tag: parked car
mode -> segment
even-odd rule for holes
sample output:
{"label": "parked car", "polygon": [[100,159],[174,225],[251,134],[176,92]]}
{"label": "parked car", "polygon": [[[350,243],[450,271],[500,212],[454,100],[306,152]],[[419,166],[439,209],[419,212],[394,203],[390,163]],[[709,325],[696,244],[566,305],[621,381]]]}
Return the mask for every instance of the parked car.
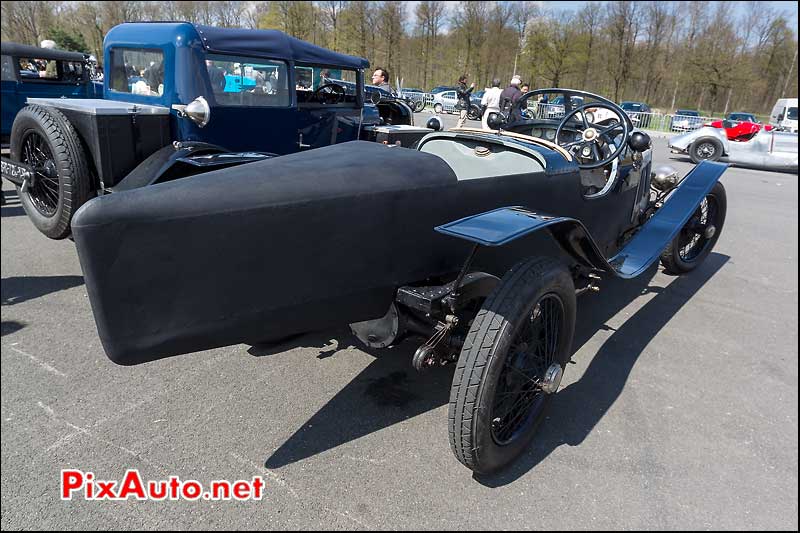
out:
{"label": "parked car", "polygon": [[678,109],[674,115],[670,117],[670,131],[687,131],[696,129],[703,126],[703,121],[698,111],[692,110],[688,110]]}
{"label": "parked car", "polygon": [[647,128],[650,126],[652,119],[652,111],[647,104],[642,102],[626,101],[620,103],[620,107],[631,117],[631,120],[636,127]]}
{"label": "parked car", "polygon": [[764,126],[759,123],[747,121],[735,122],[729,119],[714,121],[706,125],[716,128],[724,129],[728,140],[739,142],[748,140],[764,127],[768,132],[775,128],[770,125]]}
{"label": "parked car", "polygon": [[435,113],[454,113],[457,102],[457,93],[455,89],[450,90],[446,90],[435,93],[431,92],[434,96],[433,101],[433,108]]}
{"label": "parked car", "polygon": [[770,114],[770,124],[782,130],[791,132],[798,133],[798,98],[790,98],[786,99],[782,98],[777,101]]}
{"label": "parked car", "polygon": [[[539,103],[540,115],[541,117],[554,119],[564,116],[566,111],[565,104],[566,98],[562,95],[549,99],[545,99],[543,102]],[[570,99],[572,109],[583,105],[583,98],[578,96],[572,96]]]}
{"label": "parked car", "polygon": [[722,129],[706,126],[697,130],[672,137],[669,141],[669,148],[675,153],[687,154],[696,163],[707,160],[728,162],[735,165],[798,173],[798,135],[789,132],[761,129],[748,139],[737,142],[730,141]]}
{"label": "parked car", "polygon": [[[438,114],[443,113],[459,113],[460,111],[456,90],[449,90],[433,94],[433,106],[434,112]],[[471,101],[468,111],[468,118],[472,120],[480,120],[482,115],[481,110],[481,106]]]}
{"label": "parked car", "polygon": [[[687,274],[702,264],[720,237],[726,214],[726,192],[719,180],[727,165],[704,161],[681,180],[671,168],[652,173],[650,141],[612,101],[601,99],[590,104],[611,110],[622,120],[601,135],[576,118],[581,106],[548,126],[573,134],[556,143],[519,133],[468,128],[428,133],[412,151],[359,140],[259,161],[163,183],[148,184],[92,199],[77,212],[72,225],[87,292],[104,350],[115,363],[130,365],[242,342],[275,341],[288,335],[349,324],[356,337],[372,350],[390,347],[408,336],[421,338],[410,364],[419,371],[455,363],[447,422],[452,450],[460,462],[479,473],[500,469],[526,450],[556,393],[572,353],[577,294],[597,289],[598,277],[629,279],[638,276],[659,259],[670,274]],[[572,90],[581,97],[602,98]]]}
{"label": "parked car", "polygon": [[371,135],[369,126],[413,126],[413,112],[403,101],[377,88],[364,89],[365,59],[335,53],[274,30],[244,30],[179,23],[125,23],[110,29],[104,40],[104,99],[30,98],[13,123],[10,139],[10,157],[3,166],[21,189],[20,200],[31,221],[43,234],[56,239],[69,236],[72,214],[91,197],[129,188],[141,180],[156,183],[249,161],[316,148]]}
{"label": "parked car", "polygon": [[27,98],[59,97],[78,98],[102,98],[102,86],[95,85],[92,81],[89,54],[42,48],[4,41],[0,45],[0,54],[2,58],[2,115],[0,131],[3,145],[8,143],[12,125],[17,114],[25,105]]}

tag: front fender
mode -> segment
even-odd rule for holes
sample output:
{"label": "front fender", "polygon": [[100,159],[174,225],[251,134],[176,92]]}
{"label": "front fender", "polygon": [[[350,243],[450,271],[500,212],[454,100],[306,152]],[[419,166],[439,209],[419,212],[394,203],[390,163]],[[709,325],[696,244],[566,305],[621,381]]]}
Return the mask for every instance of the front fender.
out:
{"label": "front fender", "polygon": [[729,165],[702,160],[681,182],[660,209],[643,225],[632,239],[611,259],[606,258],[582,222],[572,218],[533,212],[522,207],[504,207],[451,222],[435,228],[437,232],[461,238],[486,246],[501,246],[524,236],[546,228],[556,242],[579,264],[594,269],[608,272],[625,279],[636,277],[651,265],[687,222],[703,199],[711,190]]}

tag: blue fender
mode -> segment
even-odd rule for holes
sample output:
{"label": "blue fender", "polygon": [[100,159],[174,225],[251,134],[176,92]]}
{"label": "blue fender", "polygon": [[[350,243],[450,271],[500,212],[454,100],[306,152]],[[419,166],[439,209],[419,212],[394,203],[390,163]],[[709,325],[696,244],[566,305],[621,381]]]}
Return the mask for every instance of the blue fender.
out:
{"label": "blue fender", "polygon": [[704,161],[699,164],[683,179],[660,209],[646,222],[632,239],[611,259],[606,258],[584,225],[576,219],[534,212],[523,207],[505,207],[460,219],[434,228],[438,232],[471,241],[484,246],[501,246],[536,231],[547,229],[553,238],[580,264],[587,267],[608,272],[625,279],[636,277],[651,265],[687,222],[704,198],[711,190],[729,165],[721,163]]}

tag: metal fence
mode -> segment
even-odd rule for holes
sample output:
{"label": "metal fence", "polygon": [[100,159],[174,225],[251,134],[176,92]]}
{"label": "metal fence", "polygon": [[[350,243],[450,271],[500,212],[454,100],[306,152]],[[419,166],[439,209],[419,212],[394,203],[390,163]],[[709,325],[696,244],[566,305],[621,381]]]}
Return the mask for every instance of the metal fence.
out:
{"label": "metal fence", "polygon": [[[676,114],[628,112],[634,127],[647,130],[676,133],[681,133],[700,128],[713,121],[723,120],[719,117],[680,115]],[[528,102],[528,110],[526,114],[532,118],[558,119],[564,116],[565,110],[563,104],[549,104]],[[404,93],[414,102],[424,102],[424,109],[433,110],[434,102],[434,95],[430,93]],[[442,101],[443,106],[442,113],[454,113],[454,103]],[[599,117],[591,117],[596,119],[603,120]]]}

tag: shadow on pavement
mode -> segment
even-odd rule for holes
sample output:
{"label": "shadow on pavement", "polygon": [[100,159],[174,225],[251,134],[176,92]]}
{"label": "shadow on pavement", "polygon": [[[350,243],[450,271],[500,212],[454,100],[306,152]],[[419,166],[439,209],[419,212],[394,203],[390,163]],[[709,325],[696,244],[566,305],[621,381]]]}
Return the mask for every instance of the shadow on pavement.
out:
{"label": "shadow on pavement", "polygon": [[[448,402],[454,366],[438,367],[423,373],[416,372],[411,365],[411,356],[423,340],[418,338],[411,338],[392,348],[373,351],[364,347],[349,331],[338,331],[333,334],[313,334],[296,345],[321,347],[318,358],[322,359],[335,355],[336,351],[354,346],[376,358],[366,368],[314,415],[265,461],[266,468],[277,468],[302,460],[444,405]],[[337,346],[330,343],[335,334]]]}
{"label": "shadow on pavement", "polygon": [[729,260],[728,256],[712,252],[696,271],[676,278],[665,288],[649,287],[638,282],[638,288],[625,286],[637,281],[612,280],[603,284],[601,292],[591,300],[590,305],[579,305],[573,352],[577,351],[612,316],[640,293],[655,292],[655,296],[636,312],[603,343],[580,380],[559,391],[551,404],[548,419],[540,427],[526,453],[504,470],[491,476],[473,476],[477,481],[486,486],[497,487],[511,483],[535,467],[561,445],[578,446],[582,443],[621,394],[633,367],[648,344],[672,318]]}
{"label": "shadow on pavement", "polygon": [[[680,309],[728,260],[728,256],[712,253],[698,270],[689,275],[677,278],[666,288],[652,287],[649,283],[658,270],[657,263],[636,279],[627,281],[612,279],[604,281],[599,295],[580,297],[573,352],[578,351],[599,329],[611,329],[605,324],[638,296],[649,293],[657,294],[612,334],[594,357],[586,373],[579,381],[560,391],[551,408],[549,422],[543,424],[529,450],[508,469],[492,477],[475,478],[482,484],[493,487],[512,482],[534,467],[561,444],[580,445],[620,395],[634,364],[647,345]],[[313,456],[448,403],[454,364],[419,374],[411,368],[411,358],[420,341],[412,337],[393,349],[369,351],[365,349],[348,331],[338,330],[301,336],[265,348],[254,346],[250,351],[251,355],[264,356],[302,346],[320,348],[319,358],[329,357],[339,350],[353,345],[377,358],[316,413],[265,461],[266,468],[278,468]]]}
{"label": "shadow on pavement", "polygon": [[3,278],[0,286],[2,306],[8,306],[18,304],[51,293],[75,287],[84,284],[83,276],[31,276],[29,277],[17,277]]}
{"label": "shadow on pavement", "polygon": [[12,320],[6,321],[4,320],[0,322],[0,336],[4,336],[13,333],[22,329],[27,325],[24,323]]}
{"label": "shadow on pavement", "polygon": [[6,191],[2,191],[3,199],[2,207],[0,210],[0,216],[5,217],[9,217],[25,215],[25,211],[22,207],[16,192]]}

